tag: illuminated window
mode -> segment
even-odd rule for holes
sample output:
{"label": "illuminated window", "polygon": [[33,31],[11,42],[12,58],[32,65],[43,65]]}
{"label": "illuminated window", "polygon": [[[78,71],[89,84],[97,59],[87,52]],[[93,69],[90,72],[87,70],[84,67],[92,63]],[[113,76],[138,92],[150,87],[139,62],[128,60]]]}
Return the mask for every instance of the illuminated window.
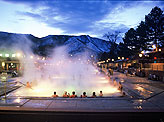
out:
{"label": "illuminated window", "polygon": [[9,54],[5,54],[5,57],[9,57]]}
{"label": "illuminated window", "polygon": [[16,57],[16,54],[12,54],[12,57]]}

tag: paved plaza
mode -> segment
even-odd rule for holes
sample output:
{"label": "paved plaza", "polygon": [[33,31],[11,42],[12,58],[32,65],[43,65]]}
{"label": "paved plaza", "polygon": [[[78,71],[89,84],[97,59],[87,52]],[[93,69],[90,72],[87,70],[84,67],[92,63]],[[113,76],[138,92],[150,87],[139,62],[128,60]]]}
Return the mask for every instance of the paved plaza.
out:
{"label": "paved plaza", "polygon": [[77,112],[164,112],[164,84],[163,82],[146,80],[146,78],[134,77],[127,76],[124,74],[116,72],[114,72],[114,75],[110,78],[112,79],[116,79],[116,81],[121,81],[123,85],[123,89],[126,93],[126,96],[114,97],[92,98],[63,98],[35,97],[21,97],[23,98],[17,97],[8,97],[7,100],[3,100],[1,96],[0,105],[0,110],[16,110],[21,111],[19,110],[28,111],[47,111],[66,112],[70,111]]}

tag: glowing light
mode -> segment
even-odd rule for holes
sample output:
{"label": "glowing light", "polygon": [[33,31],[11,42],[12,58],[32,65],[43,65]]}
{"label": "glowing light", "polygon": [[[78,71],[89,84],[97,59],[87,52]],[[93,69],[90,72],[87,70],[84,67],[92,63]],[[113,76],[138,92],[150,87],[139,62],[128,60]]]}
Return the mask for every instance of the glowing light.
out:
{"label": "glowing light", "polygon": [[12,54],[12,57],[16,57],[16,54]]}
{"label": "glowing light", "polygon": [[42,60],[45,60],[45,57],[43,57]]}
{"label": "glowing light", "polygon": [[141,51],[141,54],[144,54],[144,51]]}
{"label": "glowing light", "polygon": [[9,54],[5,54],[5,57],[9,57]]}
{"label": "glowing light", "polygon": [[111,60],[114,61],[114,59]]}
{"label": "glowing light", "polygon": [[139,86],[137,86],[136,89],[143,92],[144,90],[145,92],[144,88],[143,88]]}
{"label": "glowing light", "polygon": [[139,57],[142,57],[142,54],[139,54]]}
{"label": "glowing light", "polygon": [[18,98],[13,101],[19,103],[21,102],[21,101],[19,97]]}
{"label": "glowing light", "polygon": [[31,59],[33,59],[33,56],[30,56]]}
{"label": "glowing light", "polygon": [[141,99],[139,99],[139,102],[143,102],[143,100]]}
{"label": "glowing light", "polygon": [[2,62],[2,66],[4,67],[5,66],[5,62]]}
{"label": "glowing light", "polygon": [[157,57],[154,57],[154,59],[157,59]]}
{"label": "glowing light", "polygon": [[152,48],[155,49],[157,47],[154,45],[152,45]]}
{"label": "glowing light", "polygon": [[109,83],[109,81],[107,80],[102,80],[98,82],[102,83]]}
{"label": "glowing light", "polygon": [[120,57],[117,58],[120,59]]}
{"label": "glowing light", "polygon": [[122,60],[124,60],[124,57],[122,57]]}
{"label": "glowing light", "polygon": [[22,55],[19,53],[17,53],[17,57],[20,57]]}
{"label": "glowing light", "polygon": [[162,51],[162,49],[159,49],[159,51]]}
{"label": "glowing light", "polygon": [[2,54],[0,54],[1,58],[2,56]]}
{"label": "glowing light", "polygon": [[106,78],[104,77],[99,78],[103,80]]}
{"label": "glowing light", "polygon": [[91,55],[92,58],[95,56]]}

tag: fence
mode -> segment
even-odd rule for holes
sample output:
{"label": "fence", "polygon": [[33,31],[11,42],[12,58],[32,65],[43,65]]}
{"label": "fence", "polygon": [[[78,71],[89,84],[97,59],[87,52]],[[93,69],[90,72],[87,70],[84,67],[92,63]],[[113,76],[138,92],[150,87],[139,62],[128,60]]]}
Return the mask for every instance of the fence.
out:
{"label": "fence", "polygon": [[142,69],[145,70],[159,71],[164,71],[164,63],[150,63],[148,64],[144,64]]}

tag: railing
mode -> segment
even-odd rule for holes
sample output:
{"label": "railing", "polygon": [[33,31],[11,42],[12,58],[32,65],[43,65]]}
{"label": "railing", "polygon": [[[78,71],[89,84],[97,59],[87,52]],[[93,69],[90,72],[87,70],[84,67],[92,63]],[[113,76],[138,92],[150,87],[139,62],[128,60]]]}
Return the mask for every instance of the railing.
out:
{"label": "railing", "polygon": [[141,69],[146,70],[159,71],[164,71],[164,65],[149,65],[148,67],[144,68]]}

